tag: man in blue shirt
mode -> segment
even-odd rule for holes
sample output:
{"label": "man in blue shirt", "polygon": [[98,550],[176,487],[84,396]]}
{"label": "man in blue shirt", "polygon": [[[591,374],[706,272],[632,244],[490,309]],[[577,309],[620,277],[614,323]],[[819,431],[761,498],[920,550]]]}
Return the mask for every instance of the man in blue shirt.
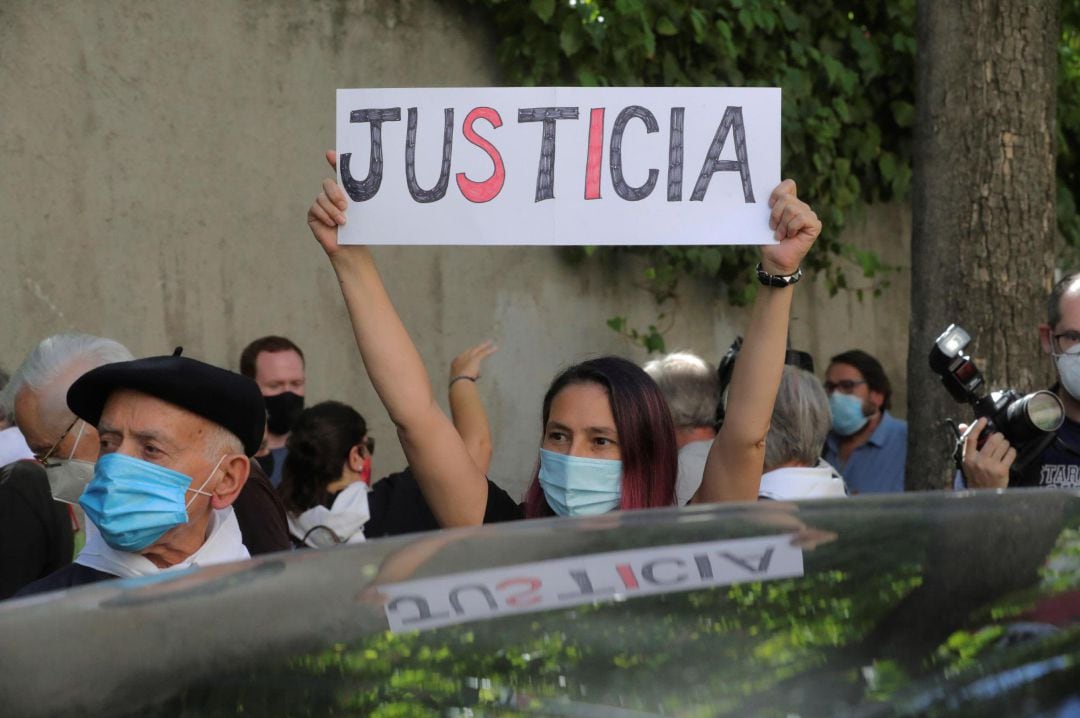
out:
{"label": "man in blue shirt", "polygon": [[891,385],[881,365],[874,357],[860,350],[851,350],[833,357],[826,372],[825,390],[829,396],[833,427],[828,436],[823,458],[839,470],[852,493],[883,493],[903,491],[907,445],[907,423],[889,414],[891,399]]}

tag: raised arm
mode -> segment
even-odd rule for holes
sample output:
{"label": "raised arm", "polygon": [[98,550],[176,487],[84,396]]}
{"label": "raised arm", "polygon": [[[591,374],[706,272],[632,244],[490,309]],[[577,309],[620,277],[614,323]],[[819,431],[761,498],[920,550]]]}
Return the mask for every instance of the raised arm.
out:
{"label": "raised arm", "polygon": [[[765,442],[782,373],[786,348],[793,286],[781,288],[762,286],[758,290],[745,338],[733,371],[724,422],[709,453],[702,483],[691,501],[695,503],[757,500],[763,466]],[[779,243],[762,247],[762,268],[771,275],[784,276],[794,274],[820,232],[822,224],[808,205],[797,198],[795,182],[786,180],[775,189],[770,198],[771,213],[770,224]]]}
{"label": "raised arm", "polygon": [[451,363],[448,394],[451,414],[454,425],[465,444],[474,462],[483,474],[487,475],[493,450],[492,438],[488,418],[477,385],[483,360],[498,350],[492,341],[488,340],[459,354]]}
{"label": "raised arm", "polygon": [[[323,181],[322,191],[309,209],[307,220],[309,228],[328,256],[337,275],[363,362],[372,383],[396,428],[406,458],[435,517],[443,527],[479,525],[483,521],[488,489],[485,476],[476,466],[457,430],[436,402],[427,372],[383,285],[368,247],[338,245],[338,225],[345,225],[347,202],[344,192],[332,177]],[[336,163],[335,153],[327,152],[327,159],[333,167]]]}

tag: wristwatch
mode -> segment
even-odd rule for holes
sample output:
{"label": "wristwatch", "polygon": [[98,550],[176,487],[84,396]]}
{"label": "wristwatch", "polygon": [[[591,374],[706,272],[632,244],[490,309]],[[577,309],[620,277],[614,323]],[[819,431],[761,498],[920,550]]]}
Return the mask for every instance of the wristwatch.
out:
{"label": "wristwatch", "polygon": [[800,280],[802,276],[802,270],[801,265],[793,274],[787,275],[772,275],[765,271],[760,261],[756,268],[757,278],[762,285],[780,288],[786,287],[794,284]]}

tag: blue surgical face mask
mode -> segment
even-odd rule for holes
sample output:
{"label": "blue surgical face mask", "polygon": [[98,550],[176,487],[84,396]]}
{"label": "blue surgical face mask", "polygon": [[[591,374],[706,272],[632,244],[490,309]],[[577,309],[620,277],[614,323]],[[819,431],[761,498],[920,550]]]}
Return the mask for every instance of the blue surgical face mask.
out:
{"label": "blue surgical face mask", "polygon": [[619,508],[621,499],[622,462],[617,460],[592,459],[576,457],[541,449],[539,481],[549,505],[559,516],[578,516],[603,514]]}
{"label": "blue surgical face mask", "polygon": [[830,409],[832,417],[832,427],[835,433],[842,437],[850,436],[856,433],[866,425],[870,418],[863,413],[863,402],[858,396],[834,392],[829,397]]}
{"label": "blue surgical face mask", "polygon": [[136,552],[147,548],[173,527],[187,523],[189,502],[185,500],[187,491],[208,496],[213,495],[203,490],[216,473],[225,457],[221,458],[199,489],[189,488],[192,483],[191,477],[168,468],[119,453],[111,453],[100,457],[95,465],[94,476],[79,499],[79,503],[109,546],[119,551]]}

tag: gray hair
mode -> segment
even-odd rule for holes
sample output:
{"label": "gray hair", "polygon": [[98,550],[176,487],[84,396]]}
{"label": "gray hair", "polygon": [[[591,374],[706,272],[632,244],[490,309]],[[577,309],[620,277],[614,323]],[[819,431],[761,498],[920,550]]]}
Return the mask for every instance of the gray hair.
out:
{"label": "gray hair", "polygon": [[764,467],[767,471],[792,462],[802,466],[813,466],[817,464],[831,426],[831,416],[828,399],[820,381],[812,373],[790,366],[785,366],[783,372],[765,445]]}
{"label": "gray hair", "polygon": [[66,403],[66,394],[72,383],[85,372],[103,365],[133,359],[133,355],[126,347],[110,339],[79,333],[68,333],[50,336],[43,340],[29,353],[0,394],[0,412],[14,418],[15,400],[24,388],[38,394],[41,419],[45,425],[57,431],[62,431],[73,416]]}
{"label": "gray hair", "polygon": [[719,400],[719,383],[716,368],[698,356],[688,352],[675,352],[645,364],[643,368],[655,381],[667,401],[676,428],[691,427],[712,427],[715,422],[716,411]]}
{"label": "gray hair", "polygon": [[205,436],[204,454],[206,459],[212,463],[217,463],[222,456],[228,454],[246,454],[241,440],[233,433],[224,427],[208,420],[212,427]]}

